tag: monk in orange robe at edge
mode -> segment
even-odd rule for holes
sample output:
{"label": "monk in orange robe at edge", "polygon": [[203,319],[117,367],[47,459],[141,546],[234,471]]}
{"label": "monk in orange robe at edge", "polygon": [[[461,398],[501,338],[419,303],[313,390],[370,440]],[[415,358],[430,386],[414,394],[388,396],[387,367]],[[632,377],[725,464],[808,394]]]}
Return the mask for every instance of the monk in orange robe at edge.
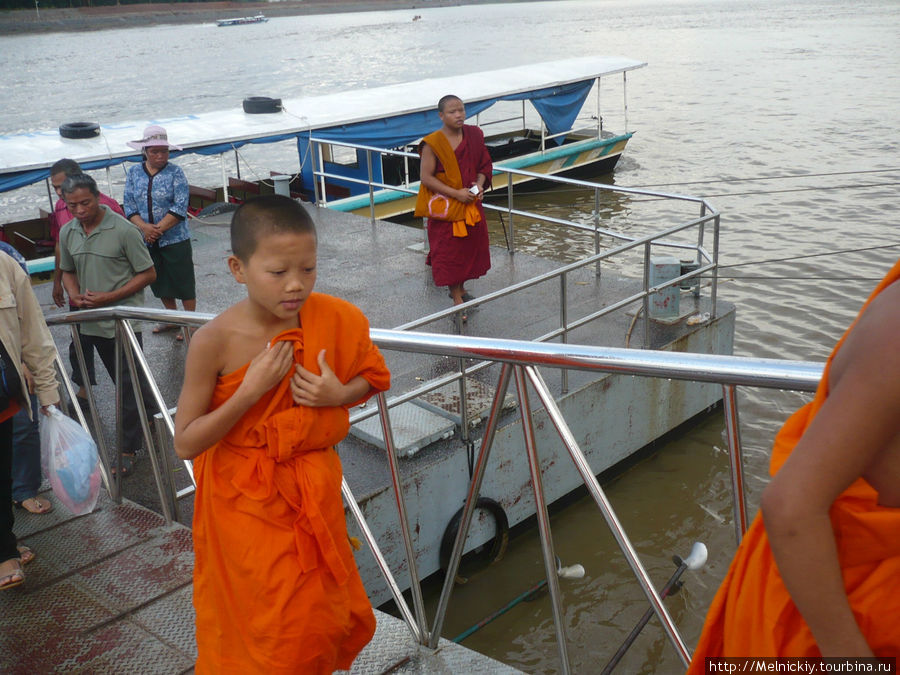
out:
{"label": "monk in orange robe at edge", "polygon": [[390,386],[390,376],[381,354],[370,340],[368,322],[359,309],[344,300],[312,292],[316,277],[317,238],[314,225],[303,206],[287,197],[270,195],[246,202],[235,212],[231,226],[230,272],[247,290],[247,296],[198,330],[190,343],[176,419],[175,446],[179,457],[192,460],[197,483],[193,528],[195,556],[194,593],[198,655],[195,672],[199,675],[210,673],[328,673],[348,667],[374,634],[375,618],[352,555],[341,496],[342,467],[334,447],[349,431],[349,409]]}
{"label": "monk in orange robe at edge", "polygon": [[705,673],[707,657],[727,656],[742,657],[896,657],[900,652],[900,402],[900,260],[870,296],[859,315],[832,352],[813,400],[791,416],[775,438],[770,470],[774,477],[762,495],[761,509],[740,544],[727,575],[712,602],[688,673]]}
{"label": "monk in orange robe at edge", "polygon": [[442,127],[424,138],[420,146],[421,163],[420,176],[421,182],[414,213],[418,217],[426,217],[429,248],[426,264],[431,266],[435,286],[447,286],[455,306],[473,298],[464,287],[465,281],[483,276],[491,267],[488,229],[481,201],[486,188],[490,186],[493,169],[483,132],[476,126],[465,124],[466,115],[463,101],[454,95],[445,95],[437,105]]}

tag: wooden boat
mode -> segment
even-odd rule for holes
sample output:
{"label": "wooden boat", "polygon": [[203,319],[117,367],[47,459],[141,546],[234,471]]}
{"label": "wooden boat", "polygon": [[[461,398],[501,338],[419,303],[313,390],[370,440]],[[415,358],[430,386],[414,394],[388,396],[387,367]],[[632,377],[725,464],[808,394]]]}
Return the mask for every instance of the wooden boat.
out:
{"label": "wooden boat", "polygon": [[220,19],[216,21],[217,26],[221,27],[248,24],[268,22],[268,18],[261,14],[256,14],[258,15],[236,18]]}
{"label": "wooden boat", "polygon": [[[192,153],[220,156],[226,176],[225,156],[247,144],[286,142],[297,143],[299,172],[286,176],[255,183],[232,179],[216,190],[193,188],[193,203],[199,208],[218,201],[226,202],[273,189],[310,200],[321,206],[369,216],[373,201],[375,218],[388,218],[410,213],[418,182],[417,142],[440,125],[436,104],[440,97],[451,92],[464,100],[470,120],[483,128],[495,164],[550,175],[590,170],[596,175],[612,170],[633,134],[627,128],[626,74],[647,64],[624,57],[587,56],[481,72],[285,100],[252,96],[234,109],[162,119],[101,123],[72,123],[52,130],[0,136],[0,193],[47,179],[47,169],[62,156],[74,159],[87,171],[140,160],[140,156],[126,145],[150,123],[162,124],[184,149],[171,156]],[[602,78],[622,77],[621,131],[606,130],[599,97]],[[592,91],[597,100],[587,122],[577,120]],[[508,175],[499,171],[494,177],[494,191],[505,188]],[[91,129],[91,134],[61,133],[76,124]],[[515,106],[517,113],[509,117],[508,107]],[[518,175],[514,182],[531,180]]]}

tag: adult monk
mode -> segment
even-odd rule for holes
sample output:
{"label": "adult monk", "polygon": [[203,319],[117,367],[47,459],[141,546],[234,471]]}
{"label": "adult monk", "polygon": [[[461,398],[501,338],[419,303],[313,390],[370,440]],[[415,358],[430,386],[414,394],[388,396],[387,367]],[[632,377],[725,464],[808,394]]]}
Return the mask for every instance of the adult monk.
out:
{"label": "adult monk", "polygon": [[784,656],[829,657],[895,656],[900,653],[900,632],[896,619],[900,614],[900,338],[900,264],[899,260],[871,296],[830,356],[814,399],[788,419],[775,440],[770,470],[774,477],[762,495],[761,511],[745,535],[725,579],[713,601],[689,673],[704,672],[706,656],[767,657]]}
{"label": "adult monk", "polygon": [[487,225],[481,201],[485,190],[491,184],[492,164],[482,132],[478,127],[465,124],[466,115],[463,101],[454,95],[446,95],[438,102],[438,113],[443,124],[442,128],[426,136],[420,146],[421,163],[420,174],[421,183],[414,215],[427,218],[429,250],[425,263],[431,266],[435,285],[448,287],[455,306],[473,298],[464,287],[466,281],[483,276],[491,267]]}
{"label": "adult monk", "polygon": [[360,310],[344,300],[312,292],[316,277],[316,234],[312,221],[302,205],[285,196],[269,195],[246,202],[233,214],[229,267],[237,282],[246,285],[248,296],[198,330],[189,347],[176,419],[175,446],[181,458],[193,459],[197,486],[193,525],[195,557],[194,594],[198,656],[195,673],[323,674],[347,668],[373,635],[376,622],[351,551],[341,497],[342,466],[334,447],[349,431],[349,409],[389,386],[389,375],[382,356],[370,340],[368,322]]}

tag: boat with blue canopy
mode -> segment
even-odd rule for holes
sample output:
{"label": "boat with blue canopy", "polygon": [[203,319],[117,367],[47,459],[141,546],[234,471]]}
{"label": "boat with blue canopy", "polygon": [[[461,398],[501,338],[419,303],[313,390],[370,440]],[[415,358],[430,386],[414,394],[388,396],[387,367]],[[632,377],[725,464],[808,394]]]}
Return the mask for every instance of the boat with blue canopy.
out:
{"label": "boat with blue canopy", "polygon": [[[411,212],[418,185],[418,141],[441,125],[436,108],[439,98],[450,92],[464,100],[470,121],[482,127],[495,164],[550,175],[589,169],[596,175],[612,170],[632,135],[627,126],[626,73],[647,66],[643,61],[617,56],[587,56],[292,99],[250,97],[234,109],[149,120],[67,123],[55,129],[0,135],[0,193],[45,181],[49,167],[63,156],[74,159],[87,171],[141,161],[141,156],[125,144],[150,124],[162,124],[184,149],[171,157],[187,154],[221,155],[224,175],[227,154],[249,144],[296,142],[299,168],[295,174],[257,182],[256,189],[232,178],[219,188],[206,191],[206,202],[231,201],[253,192],[280,191],[310,200],[322,206],[384,219]],[[621,77],[621,131],[607,130],[600,104],[603,78]],[[504,189],[508,174],[496,174],[493,189]],[[592,90],[597,98],[595,106],[584,110]]]}

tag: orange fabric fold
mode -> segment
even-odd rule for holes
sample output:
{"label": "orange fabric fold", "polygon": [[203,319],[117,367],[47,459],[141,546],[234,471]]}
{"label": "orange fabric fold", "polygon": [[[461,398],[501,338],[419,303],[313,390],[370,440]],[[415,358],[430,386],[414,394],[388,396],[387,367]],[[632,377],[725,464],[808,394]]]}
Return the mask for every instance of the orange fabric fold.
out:
{"label": "orange fabric fold", "polygon": [[[467,226],[472,227],[481,221],[481,214],[475,202],[464,203],[451,197],[435,193],[422,183],[420,185],[414,215],[418,217],[428,217],[450,222],[453,229],[453,237],[468,237]],[[436,173],[435,177],[449,187],[460,190],[464,187],[460,170],[456,155],[447,138],[442,131],[438,130],[426,136],[423,140],[433,151],[444,170]]]}
{"label": "orange fabric fold", "polygon": [[[390,377],[381,354],[369,339],[368,322],[355,306],[333,297],[313,293],[300,309],[301,328],[285,331],[272,340],[293,342],[295,362],[318,374],[317,354],[325,348],[327,362],[343,383],[360,374],[373,386],[364,398],[345,407],[315,408],[294,405],[290,391],[290,373],[240,418],[221,441],[193,460],[197,484],[193,531],[195,542],[194,603],[197,615],[198,673],[328,673],[347,668],[374,633],[374,616],[356,567],[348,538],[341,494],[342,468],[333,446],[345,437],[349,428],[349,409],[377,391],[389,389]],[[249,364],[217,380],[210,409],[220,406],[239,388]]]}
{"label": "orange fabric fold", "polygon": [[[721,656],[752,657],[798,656],[817,657],[820,653],[811,632],[784,585],[772,553],[762,518],[758,512],[738,549],[727,575],[711,604],[699,642],[688,673],[705,673],[705,658]],[[876,656],[896,656],[900,651],[900,633],[893,618],[900,615],[900,509],[879,506],[877,493],[863,478],[859,478],[837,497],[830,511],[846,591],[857,622]],[[838,342],[827,361],[822,379],[812,400],[789,418],[776,436],[770,466],[772,476],[780,469],[828,397],[830,367],[836,354],[854,325],[855,321]],[[881,291],[900,277],[899,260],[866,301],[859,315]]]}

